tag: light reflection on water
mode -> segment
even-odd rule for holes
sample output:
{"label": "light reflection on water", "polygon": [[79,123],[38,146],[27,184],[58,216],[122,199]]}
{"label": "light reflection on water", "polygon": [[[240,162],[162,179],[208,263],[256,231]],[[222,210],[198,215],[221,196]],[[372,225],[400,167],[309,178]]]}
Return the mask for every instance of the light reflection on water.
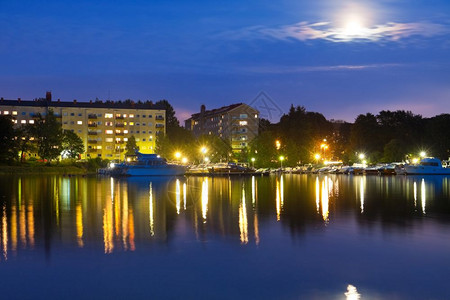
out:
{"label": "light reflection on water", "polygon": [[[67,247],[81,251],[92,249],[104,256],[112,256],[118,253],[132,254],[153,244],[170,245],[180,240],[201,243],[212,241],[224,241],[229,244],[235,244],[240,248],[255,251],[253,247],[262,251],[273,244],[289,254],[293,246],[285,241],[283,233],[292,241],[302,238],[306,244],[311,244],[311,237],[318,239],[319,233],[331,234],[342,228],[355,235],[354,229],[370,228],[362,233],[370,238],[378,227],[388,235],[396,231],[414,236],[435,223],[440,224],[440,230],[450,234],[450,185],[447,177],[363,176],[313,175],[281,175],[283,176],[220,178],[195,177],[166,179],[144,178],[96,178],[48,176],[38,177],[27,176],[3,179],[0,185],[2,198],[0,203],[1,231],[1,263],[10,262],[12,257],[20,261],[24,251],[48,251],[52,248]],[[359,296],[360,287],[358,291],[350,289],[346,292],[347,297]],[[445,250],[448,245],[439,245],[441,241],[432,241]],[[347,247],[351,251],[354,244]],[[289,261],[282,262],[289,266]]]}

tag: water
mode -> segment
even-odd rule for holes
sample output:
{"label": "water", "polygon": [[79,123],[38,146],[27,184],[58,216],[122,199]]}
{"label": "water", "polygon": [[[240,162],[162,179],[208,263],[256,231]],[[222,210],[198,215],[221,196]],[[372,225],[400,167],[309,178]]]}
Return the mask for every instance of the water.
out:
{"label": "water", "polygon": [[285,299],[449,299],[450,254],[450,177],[431,176],[411,177],[398,176],[393,177],[331,175],[283,175],[282,177],[206,178],[200,177],[163,179],[42,176],[0,176],[0,299],[31,298],[175,298],[228,299],[232,298]]}

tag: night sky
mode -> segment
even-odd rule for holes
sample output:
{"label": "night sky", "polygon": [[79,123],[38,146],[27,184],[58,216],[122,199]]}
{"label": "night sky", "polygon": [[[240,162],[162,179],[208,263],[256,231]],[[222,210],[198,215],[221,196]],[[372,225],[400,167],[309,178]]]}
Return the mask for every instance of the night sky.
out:
{"label": "night sky", "polygon": [[282,113],[286,112],[291,104],[305,106],[307,110],[321,112],[328,118],[352,120],[361,113],[403,109],[427,116],[450,112],[450,0],[405,0],[353,1],[318,0],[302,1],[285,0],[277,1],[256,0],[244,1],[187,0],[157,1],[10,1],[0,0],[0,96],[8,99],[45,97],[45,90],[51,90],[55,99],[85,101],[96,98],[118,100],[130,99],[152,100],[169,99],[182,119],[197,111],[202,103],[211,108],[238,102],[250,103],[263,90]]}

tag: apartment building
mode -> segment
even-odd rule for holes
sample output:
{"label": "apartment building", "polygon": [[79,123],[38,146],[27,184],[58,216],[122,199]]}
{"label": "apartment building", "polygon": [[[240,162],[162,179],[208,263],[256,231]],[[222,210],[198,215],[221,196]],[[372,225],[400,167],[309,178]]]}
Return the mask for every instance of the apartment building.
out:
{"label": "apartment building", "polygon": [[26,124],[34,124],[36,117],[40,114],[45,116],[51,109],[61,122],[63,130],[70,130],[74,132],[84,141],[85,151],[81,158],[94,158],[98,157],[115,160],[123,160],[125,156],[125,146],[128,139],[133,135],[136,139],[137,144],[142,153],[154,153],[157,134],[165,134],[165,110],[149,102],[144,103],[128,101],[124,102],[102,101],[79,102],[75,100],[71,102],[52,101],[51,93],[47,91],[46,98],[28,101],[20,100],[6,100],[0,97],[0,113],[4,115],[11,115],[18,126]]}
{"label": "apartment building", "polygon": [[200,113],[193,114],[190,118],[185,121],[185,128],[192,131],[195,136],[198,136],[208,134],[210,135],[214,134],[230,142],[232,148],[235,152],[240,151],[248,146],[251,141],[258,135],[259,121],[259,111],[244,103],[239,103],[210,110],[206,110],[205,104],[201,106]]}

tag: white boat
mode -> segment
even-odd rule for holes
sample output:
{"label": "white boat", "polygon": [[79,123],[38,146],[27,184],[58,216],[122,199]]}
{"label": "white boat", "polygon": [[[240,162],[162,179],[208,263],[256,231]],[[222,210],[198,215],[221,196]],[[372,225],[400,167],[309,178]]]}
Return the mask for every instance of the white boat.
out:
{"label": "white boat", "polygon": [[450,175],[450,168],[444,168],[440,160],[436,158],[423,158],[418,165],[405,165],[404,167],[404,171],[406,175],[411,175],[415,174],[422,175]]}
{"label": "white boat", "polygon": [[126,162],[114,165],[111,171],[111,175],[138,176],[175,176],[184,175],[186,171],[186,167],[181,165],[175,164],[171,164],[167,163],[166,159],[162,158],[158,155],[154,154],[147,154],[137,153],[137,161],[130,162]]}

